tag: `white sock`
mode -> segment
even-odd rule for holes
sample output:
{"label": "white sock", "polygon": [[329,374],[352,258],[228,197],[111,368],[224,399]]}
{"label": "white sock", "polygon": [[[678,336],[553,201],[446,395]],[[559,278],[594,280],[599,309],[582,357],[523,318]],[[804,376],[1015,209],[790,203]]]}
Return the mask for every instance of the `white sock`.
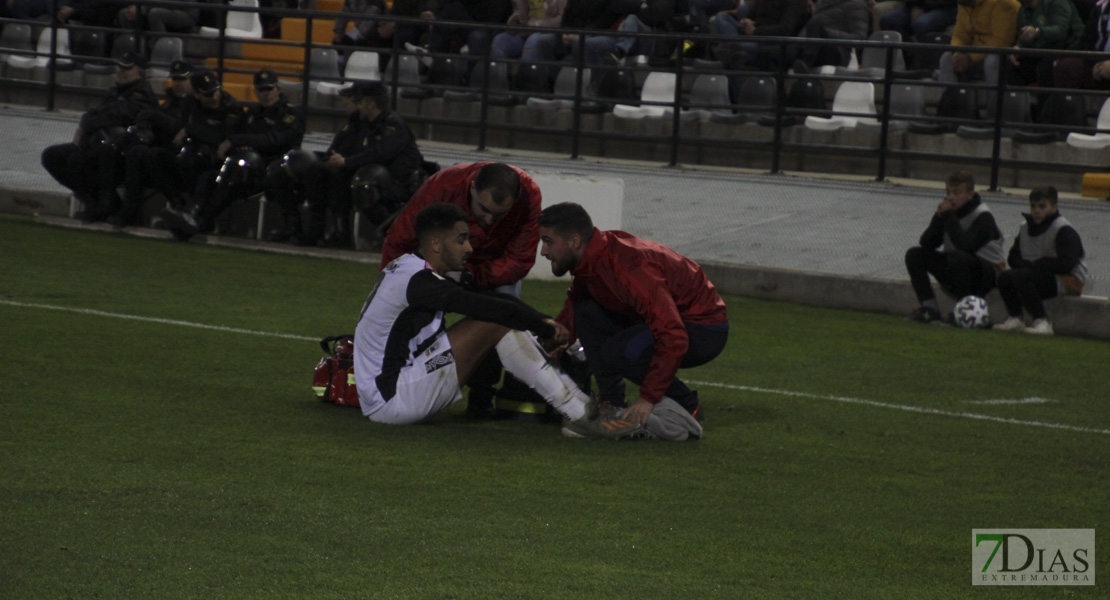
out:
{"label": "white sock", "polygon": [[574,385],[568,385],[559,371],[548,362],[546,354],[531,335],[525,332],[513,330],[504,336],[495,348],[505,369],[511,373],[539,394],[558,411],[572,421],[581,419],[586,415],[588,396]]}

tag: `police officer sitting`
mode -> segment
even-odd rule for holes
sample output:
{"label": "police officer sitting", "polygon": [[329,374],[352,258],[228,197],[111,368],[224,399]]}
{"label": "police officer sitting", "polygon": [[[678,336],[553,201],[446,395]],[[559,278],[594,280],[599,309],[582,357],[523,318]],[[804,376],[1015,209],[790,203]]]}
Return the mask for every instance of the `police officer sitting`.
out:
{"label": "police officer sitting", "polygon": [[[170,177],[163,177],[158,187],[170,200],[170,205],[161,216],[179,238],[186,239],[190,236],[179,226],[187,213],[192,220],[192,213],[181,211],[181,207],[194,198],[204,198],[211,194],[217,174],[227,156],[228,147],[223,145],[232,134],[236,132],[244,118],[243,104],[221,88],[220,81],[211,70],[201,70],[191,74],[190,79],[195,101],[190,103],[183,128],[176,134],[173,144],[181,149],[174,161],[174,168]],[[189,200],[180,197],[181,190],[185,191]]]}
{"label": "police officer sitting", "polygon": [[327,209],[331,208],[336,220],[335,231],[322,242],[327,247],[345,247],[351,244],[351,208],[353,204],[376,228],[371,234],[370,244],[380,246],[382,235],[377,229],[405,203],[422,180],[423,159],[411,130],[400,116],[389,108],[389,91],[380,81],[360,81],[340,91],[357,107],[362,126],[354,144],[332,149],[324,160],[311,166],[306,172],[306,195],[311,211],[308,239],[319,239],[324,231],[324,217]]}
{"label": "police officer sitting", "polygon": [[234,202],[263,191],[267,168],[280,169],[282,156],[292,148],[300,147],[305,128],[303,121],[281,92],[276,75],[272,70],[262,70],[254,75],[254,88],[260,102],[247,109],[237,129],[221,142],[217,149],[217,155],[226,157],[217,175],[212,179],[201,182],[196,206],[191,213],[171,208],[164,213],[168,222],[179,238],[186,238],[197,233],[206,233],[212,230],[216,218]]}
{"label": "police officer sitting", "polygon": [[124,192],[122,208],[109,218],[108,222],[118,227],[136,224],[139,220],[145,189],[155,187],[166,178],[166,174],[173,171],[177,149],[173,144],[174,137],[181,130],[194,99],[193,91],[189,80],[191,66],[183,61],[175,61],[170,68],[169,77],[171,84],[166,90],[166,96],[158,109],[147,109],[140,112],[134,124],[128,128],[126,136],[133,141],[123,150],[124,168]]}
{"label": "police officer sitting", "polygon": [[71,190],[85,208],[78,216],[86,222],[100,221],[117,211],[120,202],[116,189],[121,177],[121,166],[117,142],[142,110],[158,106],[153,93],[145,78],[146,60],[136,53],[126,52],[116,62],[116,83],[98,106],[87,111],[82,117],[71,143],[50,146],[43,151],[41,158],[42,165],[57,181]]}

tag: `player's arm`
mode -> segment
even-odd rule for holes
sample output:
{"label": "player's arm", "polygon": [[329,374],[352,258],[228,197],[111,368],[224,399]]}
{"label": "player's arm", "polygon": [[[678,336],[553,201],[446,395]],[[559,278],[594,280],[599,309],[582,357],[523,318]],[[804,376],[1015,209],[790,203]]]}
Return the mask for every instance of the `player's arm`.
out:
{"label": "player's arm", "polygon": [[516,330],[529,331],[541,338],[551,338],[555,333],[555,327],[550,323],[550,318],[521,301],[506,298],[502,295],[494,295],[466,290],[454,281],[437,274],[429,269],[414,275],[406,291],[408,303],[412,306],[433,310],[461,314],[477,320],[500,324]]}

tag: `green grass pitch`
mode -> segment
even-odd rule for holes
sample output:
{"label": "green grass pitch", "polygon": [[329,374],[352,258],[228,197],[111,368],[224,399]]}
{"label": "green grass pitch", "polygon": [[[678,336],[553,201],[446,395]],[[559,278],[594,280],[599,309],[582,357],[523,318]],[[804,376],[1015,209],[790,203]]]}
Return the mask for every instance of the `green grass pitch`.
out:
{"label": "green grass pitch", "polygon": [[[350,331],[376,275],[369,266],[43,227],[22,216],[0,219],[0,598],[107,598],[989,598],[1100,597],[1110,575],[1098,560],[1096,588],[972,588],[969,578],[972,528],[1105,528],[1110,512],[1109,345],[1089,340],[1024,336],[908,324],[895,317],[727,297],[733,331],[726,352],[709,366],[683,373],[700,391],[708,416],[704,440],[685,444],[625,443],[565,439],[556,426],[518,421],[467,423],[458,405],[425,425],[384,427],[361,418],[357,410],[320,404],[311,392],[311,371],[321,352],[312,338]],[[527,282],[524,298],[552,315],[560,307],[565,285]],[[1045,403],[982,403],[1035,398]]]}

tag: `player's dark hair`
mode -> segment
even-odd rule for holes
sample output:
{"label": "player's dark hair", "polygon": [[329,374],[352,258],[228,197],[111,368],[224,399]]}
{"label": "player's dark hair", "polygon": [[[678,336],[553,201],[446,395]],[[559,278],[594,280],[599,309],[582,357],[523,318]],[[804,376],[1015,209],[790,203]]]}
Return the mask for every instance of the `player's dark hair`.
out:
{"label": "player's dark hair", "polygon": [[512,167],[504,163],[491,163],[481,167],[473,180],[476,192],[483,192],[489,190],[493,202],[499,205],[511,204],[518,198],[520,191],[520,177],[518,172]]}
{"label": "player's dark hair", "polygon": [[567,237],[573,234],[578,234],[583,240],[588,242],[592,236],[594,226],[591,218],[586,210],[581,205],[571,202],[565,202],[549,206],[541,211],[538,217],[538,226],[549,228],[562,237]]}
{"label": "player's dark hair", "polygon": [[946,184],[950,186],[964,185],[968,191],[974,190],[974,179],[971,173],[964,171],[955,171],[947,177]]}
{"label": "player's dark hair", "polygon": [[1049,185],[1045,186],[1040,186],[1031,190],[1029,197],[1030,204],[1043,200],[1048,200],[1053,205],[1058,205],[1058,194],[1057,190],[1054,186]]}
{"label": "player's dark hair", "polygon": [[421,210],[417,215],[414,222],[414,232],[419,244],[423,245],[427,238],[452,230],[457,222],[465,222],[468,218],[466,212],[457,205],[445,203],[433,203]]}

